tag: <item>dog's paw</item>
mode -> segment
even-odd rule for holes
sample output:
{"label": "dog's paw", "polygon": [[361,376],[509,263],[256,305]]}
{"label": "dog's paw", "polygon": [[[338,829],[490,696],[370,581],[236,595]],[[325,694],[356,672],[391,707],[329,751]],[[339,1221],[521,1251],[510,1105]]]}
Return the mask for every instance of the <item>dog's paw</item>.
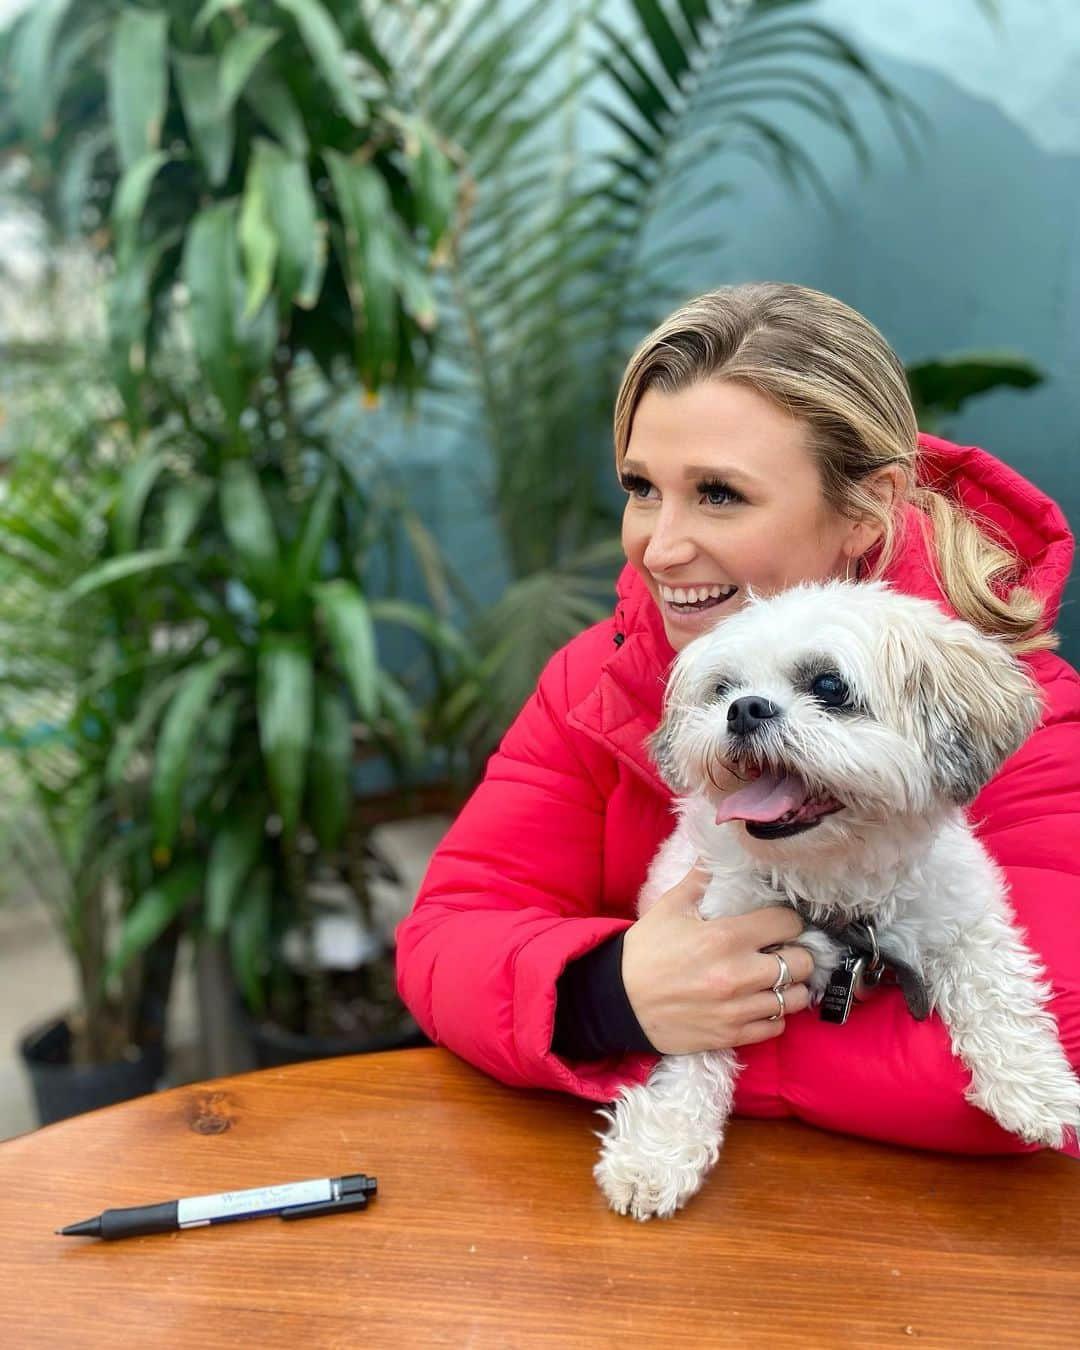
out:
{"label": "dog's paw", "polygon": [[827,988],[832,974],[840,963],[844,951],[835,941],[822,932],[808,928],[798,938],[796,943],[809,950],[814,959],[814,968],[807,982],[813,1005],[819,1003]]}
{"label": "dog's paw", "polygon": [[706,1170],[687,1164],[679,1166],[635,1148],[629,1140],[615,1142],[607,1140],[594,1170],[594,1175],[611,1208],[620,1214],[644,1221],[654,1217],[669,1218],[689,1200],[701,1186]]}
{"label": "dog's paw", "polygon": [[1080,1134],[1080,1081],[1067,1070],[1022,1082],[1015,1086],[994,1084],[977,1103],[997,1120],[1004,1128],[1027,1142],[1058,1149]]}

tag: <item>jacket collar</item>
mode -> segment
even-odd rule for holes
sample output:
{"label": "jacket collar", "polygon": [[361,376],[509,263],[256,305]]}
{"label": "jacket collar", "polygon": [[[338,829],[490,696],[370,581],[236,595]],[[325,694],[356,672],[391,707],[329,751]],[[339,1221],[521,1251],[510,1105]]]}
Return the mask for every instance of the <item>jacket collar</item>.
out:
{"label": "jacket collar", "polygon": [[592,691],[567,714],[570,723],[610,750],[656,791],[668,794],[644,743],[659,724],[666,681],[675,654],[665,634],[660,614],[639,574],[628,563],[617,583],[618,600],[611,652],[604,660]]}
{"label": "jacket collar", "polygon": [[[628,563],[618,579],[614,639],[591,693],[569,711],[568,721],[611,751],[656,791],[669,795],[644,744],[659,724],[666,681],[675,653],[666,637],[661,616],[640,575]],[[1056,615],[1072,561],[1073,540],[1063,515],[1055,503],[1012,469],[976,447],[962,447],[925,434],[920,437],[920,481],[983,516],[1004,534],[1022,562],[1018,580],[1041,597],[1052,615]],[[929,520],[911,505],[904,508],[903,534],[884,579],[904,593],[931,599],[952,615],[937,576]]]}

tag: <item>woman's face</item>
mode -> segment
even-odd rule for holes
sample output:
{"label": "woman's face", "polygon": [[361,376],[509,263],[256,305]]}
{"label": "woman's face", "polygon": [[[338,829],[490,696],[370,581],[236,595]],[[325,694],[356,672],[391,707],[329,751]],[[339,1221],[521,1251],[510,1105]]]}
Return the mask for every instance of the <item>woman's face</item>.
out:
{"label": "woman's face", "polygon": [[804,425],[749,387],[717,379],[699,382],[675,394],[649,389],[637,406],[621,474],[628,497],[623,519],[622,542],[628,560],[642,576],[660,610],[669,641],[676,651],[744,605],[748,588],[767,596],[803,581],[818,581],[845,575],[850,560],[867,548],[866,527],[839,515],[826,503]]}

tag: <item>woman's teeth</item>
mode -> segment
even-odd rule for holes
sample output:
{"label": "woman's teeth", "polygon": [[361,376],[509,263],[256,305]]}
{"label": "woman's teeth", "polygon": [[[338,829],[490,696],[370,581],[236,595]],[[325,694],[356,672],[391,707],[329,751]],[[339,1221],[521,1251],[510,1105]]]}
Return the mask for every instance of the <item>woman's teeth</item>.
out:
{"label": "woman's teeth", "polygon": [[659,587],[661,597],[665,603],[683,607],[707,608],[730,599],[739,589],[735,586],[721,586],[674,588],[661,585]]}

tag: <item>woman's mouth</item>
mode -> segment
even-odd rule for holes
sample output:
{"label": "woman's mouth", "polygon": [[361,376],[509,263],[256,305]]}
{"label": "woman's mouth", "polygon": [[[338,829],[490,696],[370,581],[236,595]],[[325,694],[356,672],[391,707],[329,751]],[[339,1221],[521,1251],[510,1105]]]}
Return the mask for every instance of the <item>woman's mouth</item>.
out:
{"label": "woman's mouth", "polygon": [[728,603],[738,592],[739,587],[732,585],[723,586],[719,585],[680,587],[671,587],[658,583],[659,593],[666,609],[675,614],[688,616],[703,613]]}

